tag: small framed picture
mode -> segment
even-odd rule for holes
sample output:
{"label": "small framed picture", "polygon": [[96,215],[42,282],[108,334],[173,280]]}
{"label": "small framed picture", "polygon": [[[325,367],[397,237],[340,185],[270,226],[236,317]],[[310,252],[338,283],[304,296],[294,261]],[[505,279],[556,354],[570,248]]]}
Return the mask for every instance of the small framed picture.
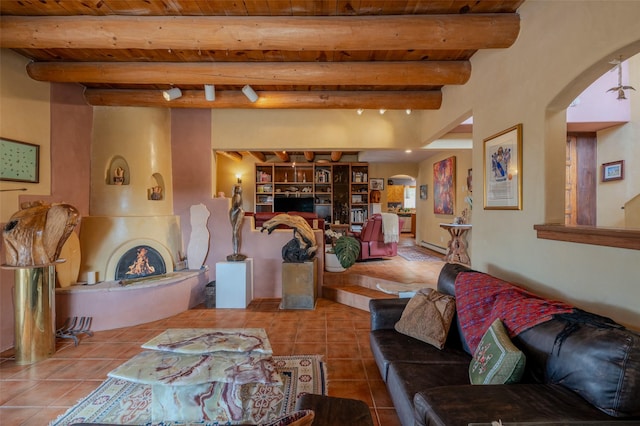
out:
{"label": "small framed picture", "polygon": [[620,180],[624,179],[624,159],[619,161],[611,162],[602,164],[601,177],[602,182]]}
{"label": "small framed picture", "polygon": [[426,200],[428,196],[428,186],[426,185],[420,185],[420,199],[422,200]]}
{"label": "small framed picture", "polygon": [[12,140],[4,138],[0,138],[0,180],[7,181],[34,183],[39,183],[39,146],[34,144]]}
{"label": "small framed picture", "polygon": [[384,179],[380,178],[371,178],[370,181],[370,189],[373,190],[383,190],[384,188]]}

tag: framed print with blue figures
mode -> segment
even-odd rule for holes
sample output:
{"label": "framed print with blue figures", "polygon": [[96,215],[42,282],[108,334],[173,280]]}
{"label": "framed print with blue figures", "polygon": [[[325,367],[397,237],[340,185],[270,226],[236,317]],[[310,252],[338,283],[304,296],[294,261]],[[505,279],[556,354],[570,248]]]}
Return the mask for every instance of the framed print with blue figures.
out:
{"label": "framed print with blue figures", "polygon": [[484,209],[522,210],[522,124],[518,124],[499,133],[484,139],[483,159],[484,163]]}
{"label": "framed print with blue figures", "polygon": [[0,180],[9,181],[35,183],[39,183],[39,146],[34,144],[26,143],[4,138],[0,138]]}

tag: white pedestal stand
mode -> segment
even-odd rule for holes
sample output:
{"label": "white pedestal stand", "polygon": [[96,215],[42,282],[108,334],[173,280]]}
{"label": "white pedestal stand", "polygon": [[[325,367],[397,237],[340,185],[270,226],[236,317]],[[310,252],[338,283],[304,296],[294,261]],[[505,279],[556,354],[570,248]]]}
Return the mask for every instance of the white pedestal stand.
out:
{"label": "white pedestal stand", "polygon": [[246,308],[250,303],[253,297],[253,259],[248,257],[245,261],[237,262],[233,262],[225,261],[216,263],[216,308]]}

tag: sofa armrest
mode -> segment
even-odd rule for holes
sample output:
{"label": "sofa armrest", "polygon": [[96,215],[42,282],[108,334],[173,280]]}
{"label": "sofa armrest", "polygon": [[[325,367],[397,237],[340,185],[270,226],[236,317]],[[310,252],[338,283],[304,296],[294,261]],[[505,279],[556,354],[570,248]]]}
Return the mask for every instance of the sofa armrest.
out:
{"label": "sofa armrest", "polygon": [[371,331],[383,329],[394,329],[395,323],[399,321],[406,305],[410,299],[408,298],[399,298],[397,299],[374,299],[370,300],[369,305],[371,325]]}

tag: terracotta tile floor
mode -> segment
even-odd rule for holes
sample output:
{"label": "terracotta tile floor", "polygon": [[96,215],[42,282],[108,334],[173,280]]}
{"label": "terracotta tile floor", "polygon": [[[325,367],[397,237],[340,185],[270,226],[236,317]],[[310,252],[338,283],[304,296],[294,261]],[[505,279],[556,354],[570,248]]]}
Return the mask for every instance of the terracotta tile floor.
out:
{"label": "terracotta tile floor", "polygon": [[[128,328],[96,332],[93,337],[83,339],[76,348],[70,340],[58,339],[58,347],[53,357],[31,365],[20,366],[15,363],[12,350],[0,354],[0,425],[46,425],[98,386],[106,377],[107,373],[140,351],[140,345],[168,328],[189,327],[260,327],[266,329],[276,355],[303,354],[324,354],[327,367],[329,395],[363,400],[369,405],[375,425],[391,426],[400,424],[391,400],[373,359],[369,344],[369,313],[324,299],[319,299],[315,310],[284,311],[279,309],[279,299],[262,299],[253,301],[247,310],[194,308],[169,318]],[[404,266],[409,263],[418,264],[424,262],[408,262],[398,256],[393,262],[384,262],[387,268],[400,270],[398,262]]]}

